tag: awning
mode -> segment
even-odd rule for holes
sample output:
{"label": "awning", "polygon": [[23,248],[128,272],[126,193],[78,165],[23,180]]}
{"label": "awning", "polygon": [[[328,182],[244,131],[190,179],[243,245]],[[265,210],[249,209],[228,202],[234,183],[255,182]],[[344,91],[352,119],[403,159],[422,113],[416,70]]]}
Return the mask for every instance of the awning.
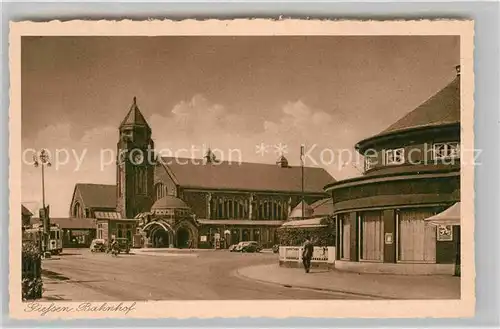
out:
{"label": "awning", "polygon": [[460,202],[455,203],[455,204],[444,211],[438,214],[431,217],[424,219],[427,221],[431,224],[436,226],[441,225],[460,225]]}
{"label": "awning", "polygon": [[319,217],[317,218],[313,218],[301,220],[295,220],[286,222],[280,227],[283,228],[312,228],[323,227],[327,227],[327,225],[323,224],[321,224],[321,219],[322,221],[323,217]]}
{"label": "awning", "polygon": [[98,219],[121,219],[121,214],[117,212],[105,211],[96,211],[95,214],[95,218]]}

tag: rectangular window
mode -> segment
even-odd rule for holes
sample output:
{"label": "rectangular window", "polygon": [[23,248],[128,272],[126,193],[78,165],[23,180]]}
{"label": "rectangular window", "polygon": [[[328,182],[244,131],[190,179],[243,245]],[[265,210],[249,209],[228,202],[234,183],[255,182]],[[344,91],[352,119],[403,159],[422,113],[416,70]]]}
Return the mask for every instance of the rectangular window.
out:
{"label": "rectangular window", "polygon": [[122,167],[118,166],[117,171],[117,186],[118,196],[121,197],[121,168]]}
{"label": "rectangular window", "polygon": [[398,165],[403,164],[405,163],[404,148],[397,148],[399,149],[394,149],[386,150],[385,153],[385,164],[388,165]]}
{"label": "rectangular window", "polygon": [[365,171],[367,171],[374,168],[377,164],[377,158],[373,156],[366,156],[365,159]]}
{"label": "rectangular window", "polygon": [[383,249],[384,245],[383,236],[383,223],[380,211],[374,211],[372,212],[364,212],[359,217],[360,228],[359,235],[359,239],[360,259],[372,261],[383,261]]}
{"label": "rectangular window", "polygon": [[253,232],[253,240],[257,242],[261,242],[260,229],[254,229]]}
{"label": "rectangular window", "polygon": [[56,232],[54,231],[50,231],[50,237],[51,239],[55,239],[56,237]]}
{"label": "rectangular window", "polygon": [[457,142],[449,142],[445,143],[437,143],[433,144],[433,156],[434,160],[452,159],[459,158],[460,158],[460,144]]}
{"label": "rectangular window", "polygon": [[435,263],[436,259],[436,227],[427,223],[424,219],[434,215],[434,211],[422,210],[405,210],[398,212],[397,217],[398,247],[398,260],[404,262],[414,262]]}
{"label": "rectangular window", "polygon": [[350,233],[351,227],[348,214],[342,214],[337,218],[339,219],[340,233],[340,259],[350,260]]}

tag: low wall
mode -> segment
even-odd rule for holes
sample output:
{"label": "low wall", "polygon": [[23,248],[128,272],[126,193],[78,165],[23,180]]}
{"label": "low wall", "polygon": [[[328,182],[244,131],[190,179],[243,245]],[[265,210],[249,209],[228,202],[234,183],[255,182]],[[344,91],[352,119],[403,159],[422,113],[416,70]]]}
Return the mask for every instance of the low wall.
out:
{"label": "low wall", "polygon": [[[326,268],[330,269],[334,267],[335,259],[335,247],[330,246],[328,247],[314,247],[313,256],[311,260],[311,268]],[[293,267],[295,268],[302,267],[302,255],[303,247],[279,246],[279,265],[283,267]]]}

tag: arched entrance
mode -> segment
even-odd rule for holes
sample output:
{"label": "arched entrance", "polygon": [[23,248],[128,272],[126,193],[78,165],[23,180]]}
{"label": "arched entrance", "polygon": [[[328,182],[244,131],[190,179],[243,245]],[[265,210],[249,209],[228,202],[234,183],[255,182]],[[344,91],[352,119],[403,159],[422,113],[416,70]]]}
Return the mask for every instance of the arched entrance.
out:
{"label": "arched entrance", "polygon": [[141,229],[146,233],[147,241],[146,245],[155,248],[168,248],[174,244],[173,233],[172,229],[168,224],[161,221],[156,221],[148,223]]}
{"label": "arched entrance", "polygon": [[190,247],[190,243],[192,243],[191,238],[190,230],[184,227],[180,227],[177,231],[176,238],[177,236],[177,248],[188,248]]}
{"label": "arched entrance", "polygon": [[156,229],[152,231],[151,239],[151,243],[153,248],[168,248],[170,244],[170,241],[168,232],[161,228]]}

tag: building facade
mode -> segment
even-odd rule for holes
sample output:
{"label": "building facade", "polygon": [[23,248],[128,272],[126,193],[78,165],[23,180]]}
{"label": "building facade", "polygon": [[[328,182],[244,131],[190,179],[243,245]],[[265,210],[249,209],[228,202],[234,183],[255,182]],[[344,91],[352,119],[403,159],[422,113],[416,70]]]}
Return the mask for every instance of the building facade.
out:
{"label": "building facade", "polygon": [[458,236],[456,227],[437,228],[424,220],[442,211],[460,200],[460,77],[459,72],[454,80],[424,103],[379,134],[360,141],[355,147],[365,158],[364,176],[328,184],[325,188],[333,197],[333,211],[337,218],[337,268],[357,271],[403,273],[453,273]]}
{"label": "building facade", "polygon": [[102,225],[104,232],[104,220],[98,216],[116,217],[116,225],[126,220],[132,235],[141,234],[144,245],[151,247],[204,248],[227,247],[240,241],[256,241],[269,248],[277,241],[276,230],[287,218],[289,213],[302,199],[311,204],[328,196],[322,187],[336,180],[322,168],[304,167],[303,189],[301,167],[289,166],[285,157],[280,157],[276,164],[265,164],[242,162],[218,161],[209,149],[203,159],[187,159],[157,156],[154,151],[151,129],[140,111],[135,97],[131,108],[119,127],[119,136],[117,146],[116,185],[76,184],[70,209],[70,215],[77,217],[97,218],[97,223]]}
{"label": "building facade", "polygon": [[[92,218],[50,218],[51,225],[57,225],[62,231],[62,248],[80,248],[89,247],[93,239],[96,238],[96,220]],[[32,218],[30,223],[31,227],[38,225],[43,225],[39,218]]]}
{"label": "building facade", "polygon": [[22,219],[21,224],[22,222],[22,228],[28,227],[30,226],[30,222],[33,215],[29,209],[28,209],[23,205],[21,205],[21,209]]}

